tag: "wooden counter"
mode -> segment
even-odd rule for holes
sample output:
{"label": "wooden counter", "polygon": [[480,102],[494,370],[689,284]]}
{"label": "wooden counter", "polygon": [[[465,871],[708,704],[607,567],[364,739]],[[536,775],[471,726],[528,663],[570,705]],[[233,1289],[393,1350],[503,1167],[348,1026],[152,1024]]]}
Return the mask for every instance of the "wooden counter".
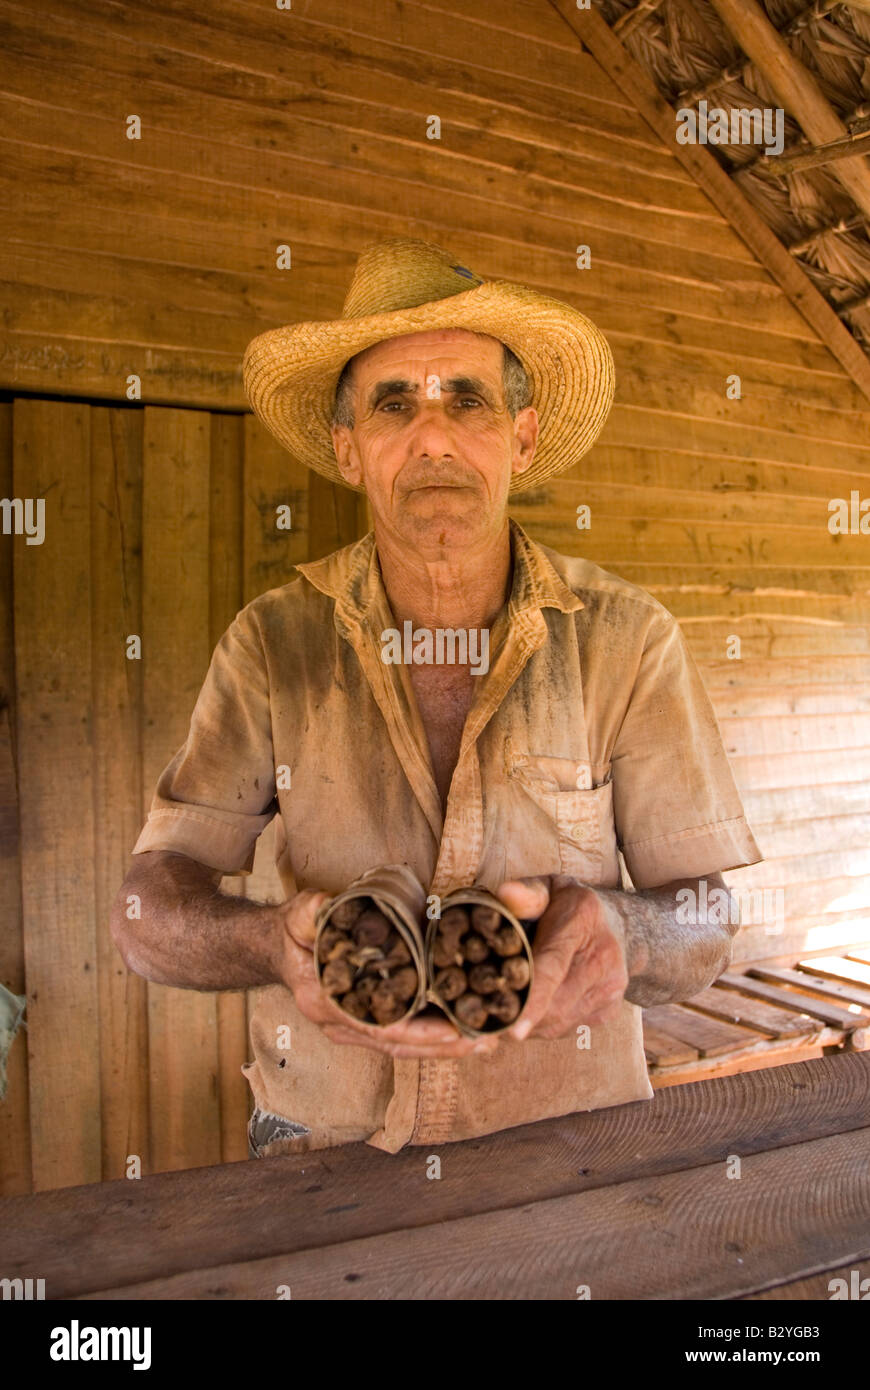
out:
{"label": "wooden counter", "polygon": [[[651,1101],[551,1120],[436,1149],[410,1147],[391,1157],[360,1143],[287,1158],[250,1161],[58,1190],[0,1201],[0,1277],[43,1277],[47,1298],[276,1299],[278,1286],[290,1286],[292,1299],[576,1299],[578,1286],[588,1285],[592,1299],[829,1298],[828,1281],[836,1270],[870,1272],[870,1054],[842,1053],[807,1062],[664,1089]],[[432,1152],[441,1158],[441,1179],[427,1177]]]}

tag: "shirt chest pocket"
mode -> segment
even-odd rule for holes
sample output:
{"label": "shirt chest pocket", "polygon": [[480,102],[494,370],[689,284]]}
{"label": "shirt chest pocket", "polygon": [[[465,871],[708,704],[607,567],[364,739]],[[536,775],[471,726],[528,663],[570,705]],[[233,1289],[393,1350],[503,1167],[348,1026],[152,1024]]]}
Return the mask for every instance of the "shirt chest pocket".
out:
{"label": "shirt chest pocket", "polygon": [[542,834],[555,839],[560,871],[593,884],[603,885],[618,882],[618,866],[612,808],[612,784],[609,780],[592,788],[588,764],[561,757],[530,754],[520,751],[509,740],[506,751],[508,777],[520,795],[529,798],[546,819],[535,818]]}

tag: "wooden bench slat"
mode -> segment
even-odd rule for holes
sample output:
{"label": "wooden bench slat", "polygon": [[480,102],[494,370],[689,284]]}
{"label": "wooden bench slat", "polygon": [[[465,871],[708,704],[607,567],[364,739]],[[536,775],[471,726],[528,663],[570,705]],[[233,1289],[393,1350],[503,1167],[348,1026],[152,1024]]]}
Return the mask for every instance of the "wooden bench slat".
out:
{"label": "wooden bench slat", "polygon": [[798,962],[797,969],[807,969],[819,976],[843,980],[849,980],[860,985],[870,985],[870,964],[850,960],[838,956],[816,957]]}
{"label": "wooden bench slat", "polygon": [[832,1027],[849,1030],[867,1024],[866,1016],[850,1014],[845,1010],[807,994],[800,994],[746,975],[734,975],[727,972],[718,978],[717,984],[722,987],[736,990],[778,1004],[800,1010]]}
{"label": "wooden bench slat", "polygon": [[755,1045],[758,1041],[757,1032],[695,1013],[676,1004],[655,1006],[644,1011],[651,1024],[672,1036],[697,1048],[700,1055],[704,1057]]}
{"label": "wooden bench slat", "polygon": [[754,977],[768,980],[772,983],[783,983],[810,990],[826,997],[838,999],[870,1009],[870,990],[829,977],[824,977],[799,966],[794,969],[783,967],[767,967],[760,965],[753,966],[751,972]]}
{"label": "wooden bench slat", "polygon": [[723,1020],[754,1028],[773,1038],[787,1037],[820,1031],[824,1025],[819,1020],[811,1019],[798,1012],[774,1006],[752,996],[738,995],[733,991],[717,988],[715,984],[684,1002],[687,1007],[696,1008]]}
{"label": "wooden bench slat", "polygon": [[650,1063],[661,1066],[681,1064],[698,1060],[699,1054],[697,1049],[657,1028],[643,1016],[643,1038],[645,1055]]}

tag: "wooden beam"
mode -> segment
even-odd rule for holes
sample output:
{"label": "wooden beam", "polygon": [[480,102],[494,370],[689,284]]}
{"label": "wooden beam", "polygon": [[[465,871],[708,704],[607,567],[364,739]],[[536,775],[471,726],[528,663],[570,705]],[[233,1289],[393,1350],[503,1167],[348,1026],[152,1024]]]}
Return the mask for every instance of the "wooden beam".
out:
{"label": "wooden beam", "polygon": [[628,53],[597,11],[577,10],[575,0],[550,0],[551,4],[645,120],[657,132],[678,161],[688,169],[715,206],[723,214],[852,379],[870,401],[870,360],[818,290],[714,157],[704,146],[676,144],[676,115],[651,78]]}
{"label": "wooden beam", "polygon": [[[870,131],[863,133],[856,131],[844,138],[818,145],[785,157],[765,155],[754,166],[755,171],[780,176],[805,169],[822,166],[847,158],[870,153]],[[870,215],[865,208],[865,215]]]}
{"label": "wooden beam", "polygon": [[808,233],[799,240],[788,244],[788,250],[791,255],[798,256],[813,248],[820,238],[835,235],[845,234],[860,229],[863,225],[864,219],[860,214],[847,219],[840,219],[836,222],[818,228]]}
{"label": "wooden beam", "polygon": [[[798,122],[813,144],[820,145],[848,138],[849,132],[826,98],[816,79],[802,64],[768,19],[757,0],[710,0],[714,8],[743,50],[769,83],[778,101]],[[833,172],[859,207],[870,216],[870,170],[862,156],[855,156],[838,162]]]}

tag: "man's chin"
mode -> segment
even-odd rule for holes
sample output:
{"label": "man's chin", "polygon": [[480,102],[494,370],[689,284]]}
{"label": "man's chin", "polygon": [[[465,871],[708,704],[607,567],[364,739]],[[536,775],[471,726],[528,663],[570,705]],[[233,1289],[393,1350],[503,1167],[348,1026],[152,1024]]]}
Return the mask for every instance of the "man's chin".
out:
{"label": "man's chin", "polygon": [[463,507],[406,508],[402,529],[415,546],[426,548],[438,548],[467,544],[478,536],[485,518],[485,511],[481,503],[470,505],[467,498]]}

